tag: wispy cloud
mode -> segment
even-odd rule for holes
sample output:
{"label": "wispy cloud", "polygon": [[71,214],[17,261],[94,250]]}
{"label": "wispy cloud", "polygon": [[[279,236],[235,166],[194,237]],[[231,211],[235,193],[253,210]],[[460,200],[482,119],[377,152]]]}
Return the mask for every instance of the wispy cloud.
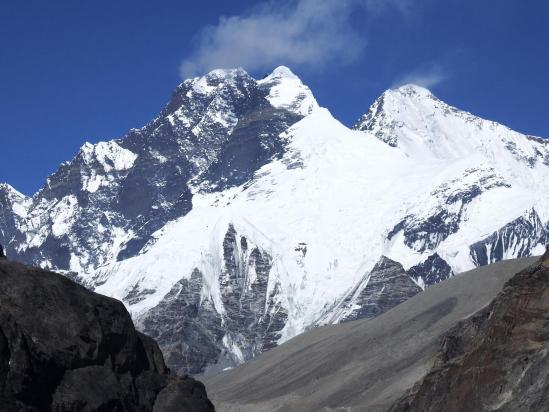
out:
{"label": "wispy cloud", "polygon": [[427,88],[433,88],[448,79],[449,75],[447,71],[440,64],[423,67],[412,71],[398,78],[391,86],[393,88],[399,87],[405,84],[415,84]]}
{"label": "wispy cloud", "polygon": [[405,0],[289,0],[266,2],[239,16],[221,17],[217,25],[204,28],[197,36],[195,50],[183,62],[180,69],[183,78],[200,74],[215,68],[243,67],[251,71],[259,69],[271,68],[279,64],[311,68],[320,68],[328,62],[346,63],[352,61],[360,55],[366,44],[366,39],[362,38],[350,23],[351,15],[362,8],[375,12],[389,5],[394,5],[396,11],[406,13]]}

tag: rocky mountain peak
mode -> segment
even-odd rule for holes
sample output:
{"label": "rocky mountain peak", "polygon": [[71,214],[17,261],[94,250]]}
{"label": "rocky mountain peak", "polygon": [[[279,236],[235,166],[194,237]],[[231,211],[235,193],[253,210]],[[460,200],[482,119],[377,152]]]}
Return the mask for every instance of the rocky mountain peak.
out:
{"label": "rocky mountain peak", "polygon": [[549,165],[549,151],[545,140],[533,138],[525,139],[523,135],[493,121],[486,120],[452,106],[440,100],[427,89],[416,85],[408,84],[395,89],[387,90],[373,103],[369,109],[357,122],[353,128],[373,135],[390,146],[399,148],[405,155],[422,161],[429,157],[438,160],[455,160],[465,158],[475,158],[476,165],[484,158],[491,162],[496,161],[501,162],[502,166],[513,164],[517,160],[533,167],[539,162]]}
{"label": "rocky mountain peak", "polygon": [[14,188],[14,187],[7,183],[0,183],[0,193],[7,195],[11,195],[19,197],[26,197],[26,196],[22,194]]}
{"label": "rocky mountain peak", "polygon": [[451,107],[437,99],[427,88],[412,84],[407,84],[394,89],[389,89],[382,93],[380,97],[376,99],[369,109],[354,125],[353,129],[372,133],[381,140],[393,147],[401,147],[402,136],[399,140],[398,132],[403,129],[410,128],[417,130],[426,129],[424,122],[426,118],[432,118],[438,113],[448,111]]}
{"label": "rocky mountain peak", "polygon": [[277,66],[273,71],[268,77],[277,78],[288,78],[299,79],[298,76],[293,73],[288,67],[284,66]]}
{"label": "rocky mountain peak", "polygon": [[19,216],[23,216],[26,215],[26,210],[28,207],[31,199],[18,191],[10,185],[6,183],[0,183],[0,216],[5,209],[6,213],[9,210]]}
{"label": "rocky mountain peak", "polygon": [[224,69],[216,69],[212,70],[204,76],[209,79],[213,79],[232,80],[242,77],[249,77],[249,75],[241,66],[236,68]]}
{"label": "rocky mountain peak", "polygon": [[242,68],[235,68],[233,69],[215,69],[202,76],[186,79],[180,84],[176,90],[176,92],[184,88],[189,88],[189,86],[196,92],[204,94],[208,94],[212,92],[217,85],[228,83],[235,83],[244,80],[249,80],[253,78]]}
{"label": "rocky mountain peak", "polygon": [[0,214],[0,240],[7,244],[9,254],[13,253],[11,243],[26,243],[19,255],[21,259],[48,267],[76,272],[89,272],[112,258],[122,260],[135,255],[151,239],[151,235],[169,221],[185,215],[191,210],[193,191],[214,191],[236,186],[248,181],[261,166],[283,155],[287,143],[281,134],[317,105],[309,89],[287,68],[277,68],[269,79],[257,81],[241,68],[214,70],[203,76],[186,80],[177,87],[170,100],[157,117],[140,129],[132,129],[121,139],[84,144],[72,160],[64,163],[47,180],[43,188],[31,199],[27,201],[7,186],[0,189],[0,193],[10,193]]}
{"label": "rocky mountain peak", "polygon": [[410,83],[400,86],[397,88],[387,90],[385,93],[395,96],[395,98],[399,98],[397,96],[410,98],[414,99],[431,98],[435,98],[431,91],[425,87]]}
{"label": "rocky mountain peak", "polygon": [[[167,120],[173,128],[189,128],[197,124],[207,112],[229,113],[234,105],[238,105],[242,99],[251,99],[257,92],[255,81],[246,71],[241,68],[234,69],[216,69],[211,71],[203,76],[187,79],[180,83],[174,91],[169,101],[157,118],[143,128],[148,132],[157,128]],[[223,114],[218,117],[223,119]],[[226,118],[223,123],[228,123]]]}
{"label": "rocky mountain peak", "polygon": [[298,115],[305,116],[310,114],[319,107],[310,89],[288,68],[284,66],[279,66],[269,75],[258,81],[259,87],[267,93],[266,99],[276,108],[286,109],[291,111]]}

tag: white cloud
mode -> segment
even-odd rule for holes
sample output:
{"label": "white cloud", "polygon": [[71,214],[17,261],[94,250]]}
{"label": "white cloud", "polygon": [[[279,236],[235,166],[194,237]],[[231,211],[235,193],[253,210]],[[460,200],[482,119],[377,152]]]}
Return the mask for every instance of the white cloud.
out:
{"label": "white cloud", "polygon": [[399,87],[405,84],[415,84],[429,89],[434,87],[448,79],[448,73],[439,65],[434,65],[427,68],[423,68],[415,70],[398,78],[393,84],[391,88]]}
{"label": "white cloud", "polygon": [[350,62],[359,56],[367,43],[350,24],[350,15],[363,7],[375,12],[386,3],[394,4],[399,12],[404,12],[401,6],[403,0],[281,0],[265,2],[242,16],[221,17],[217,25],[207,27],[198,35],[196,49],[182,64],[180,70],[183,78],[201,74],[215,68],[243,67],[248,70],[269,69],[281,64],[311,68],[320,68],[329,62],[340,63]]}

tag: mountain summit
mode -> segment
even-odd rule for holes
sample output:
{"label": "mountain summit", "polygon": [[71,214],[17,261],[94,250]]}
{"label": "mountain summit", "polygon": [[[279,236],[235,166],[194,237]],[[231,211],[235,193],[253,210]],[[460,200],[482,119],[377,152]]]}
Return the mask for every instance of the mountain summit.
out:
{"label": "mountain summit", "polygon": [[280,67],[259,81],[241,69],[219,70],[181,82],[160,114],[143,128],[131,130],[123,139],[84,145],[74,159],[61,165],[37,194],[28,199],[6,186],[0,186],[0,243],[6,244],[9,257],[62,272],[96,291],[124,301],[140,329],[159,340],[169,366],[182,373],[197,373],[236,365],[316,325],[377,315],[434,283],[471,268],[503,259],[541,253],[549,238],[549,144],[543,139],[526,136],[448,105],[423,88],[408,86],[384,92],[351,130],[332,117],[327,109],[319,107],[309,89],[288,68]]}
{"label": "mountain summit", "polygon": [[288,68],[284,66],[279,66],[269,75],[258,81],[261,87],[269,91],[267,98],[273,107],[287,109],[299,115],[305,116],[311,113],[319,107],[310,89],[302,83],[300,79]]}

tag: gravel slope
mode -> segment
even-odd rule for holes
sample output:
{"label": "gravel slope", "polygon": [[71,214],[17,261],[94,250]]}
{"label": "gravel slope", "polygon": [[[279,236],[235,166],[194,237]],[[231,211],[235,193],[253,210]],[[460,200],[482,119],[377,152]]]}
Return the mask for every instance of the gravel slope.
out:
{"label": "gravel slope", "polygon": [[467,272],[436,285],[376,318],[318,328],[301,335],[239,367],[223,373],[202,378],[218,411],[327,411],[334,410],[357,411],[382,411],[387,409],[430,370],[433,365],[441,336],[460,320],[468,317],[487,305],[502,289],[505,282],[516,273],[534,262],[537,257],[504,261]]}

